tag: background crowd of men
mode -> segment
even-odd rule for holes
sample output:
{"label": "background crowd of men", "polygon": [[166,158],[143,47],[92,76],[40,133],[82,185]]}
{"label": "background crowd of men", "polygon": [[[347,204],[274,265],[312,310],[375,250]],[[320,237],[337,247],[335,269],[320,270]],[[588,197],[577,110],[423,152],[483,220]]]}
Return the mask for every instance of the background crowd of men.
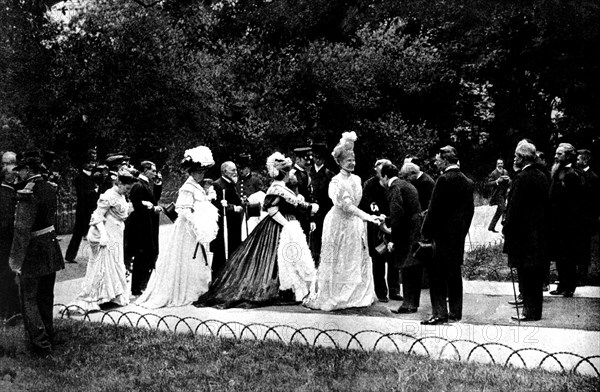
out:
{"label": "background crowd of men", "polygon": [[[462,319],[462,270],[465,240],[474,212],[474,183],[462,173],[456,149],[447,145],[436,153],[435,164],[440,173],[436,180],[422,171],[417,157],[407,157],[399,168],[387,159],[375,160],[373,177],[364,181],[360,208],[370,214],[386,215],[385,225],[368,224],[368,247],[372,259],[375,290],[380,301],[403,300],[396,313],[414,313],[418,311],[422,284],[429,284],[433,315],[422,324],[434,325]],[[600,186],[598,176],[590,169],[591,153],[587,150],[577,150],[569,143],[561,143],[556,150],[554,164],[548,168],[532,142],[524,139],[515,149],[512,179],[500,158],[485,184],[492,190],[490,204],[498,207],[487,229],[496,233],[497,222],[502,222],[509,267],[516,269],[521,298],[513,302],[524,310],[514,318],[520,321],[539,320],[542,315],[542,292],[548,283],[550,261],[556,261],[559,284],[550,294],[572,297],[579,282],[584,282],[590,260],[591,238],[598,229]],[[2,184],[0,191],[0,315],[6,324],[22,318],[34,350],[46,352],[51,348],[53,335],[52,319],[53,291],[56,272],[65,266],[54,228],[57,203],[57,185],[52,181],[51,156],[38,151],[21,154],[2,153]],[[126,262],[132,271],[132,295],[140,295],[145,288],[158,256],[159,214],[165,210],[158,205],[162,191],[162,178],[153,162],[143,160],[138,167],[138,180],[128,197],[134,209],[126,222],[124,250]],[[211,243],[213,277],[225,266],[226,258],[241,244],[244,221],[259,213],[253,197],[266,189],[262,178],[251,170],[251,156],[245,154],[239,158],[241,173],[234,161],[223,162],[219,179],[211,182],[217,197],[213,202],[220,212],[218,237]],[[294,149],[295,161],[289,186],[307,201],[320,204],[319,214],[300,218],[317,267],[319,262],[323,220],[332,203],[328,195],[328,186],[335,172],[326,167],[329,151],[324,144]],[[92,149],[86,154],[86,161],[74,180],[77,201],[75,225],[64,259],[74,264],[100,194],[113,186],[118,168],[130,165],[128,156],[121,153],[108,154],[103,163],[99,163],[96,151]]]}

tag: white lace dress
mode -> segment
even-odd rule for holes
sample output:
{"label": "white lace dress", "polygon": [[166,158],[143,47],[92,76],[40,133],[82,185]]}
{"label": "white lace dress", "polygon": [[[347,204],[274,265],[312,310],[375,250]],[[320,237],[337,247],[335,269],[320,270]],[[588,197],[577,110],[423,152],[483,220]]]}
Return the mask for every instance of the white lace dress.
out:
{"label": "white lace dress", "polygon": [[178,217],[174,225],[167,248],[161,252],[146,289],[142,295],[138,298],[135,304],[147,308],[157,308],[189,305],[202,294],[207,291],[211,276],[211,268],[207,259],[208,250],[206,245],[216,237],[218,229],[218,211],[210,202],[204,189],[190,176],[180,189],[176,203],[176,210]]}
{"label": "white lace dress", "polygon": [[330,182],[328,193],[334,204],[324,219],[322,237],[321,260],[317,273],[315,289],[303,303],[309,308],[329,311],[339,309],[371,306],[376,300],[372,270],[372,262],[368,252],[366,229],[366,223],[356,215],[362,194],[361,180],[358,176],[351,174],[338,173]]}
{"label": "white lace dress", "polygon": [[[128,203],[124,196],[117,192],[117,188],[113,187],[101,195],[97,203],[97,207],[91,217],[90,224],[91,228],[87,236],[89,247],[89,259],[80,292],[75,301],[67,306],[69,312],[88,312],[100,310],[99,304],[110,302],[120,305],[127,305],[129,301],[129,291],[127,283],[123,249],[123,241],[124,221],[128,214]],[[94,226],[99,223],[104,223],[108,239],[107,246],[99,246],[99,231]]]}

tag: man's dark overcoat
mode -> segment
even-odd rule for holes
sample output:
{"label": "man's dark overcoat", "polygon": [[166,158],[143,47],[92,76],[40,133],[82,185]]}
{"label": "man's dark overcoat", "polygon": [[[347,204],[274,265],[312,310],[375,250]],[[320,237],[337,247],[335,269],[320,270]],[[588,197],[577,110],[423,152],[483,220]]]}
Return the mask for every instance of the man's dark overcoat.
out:
{"label": "man's dark overcoat", "polygon": [[427,210],[430,202],[434,187],[435,187],[435,181],[426,173],[422,172],[422,175],[410,183],[414,185],[418,192],[421,209],[423,211]]}
{"label": "man's dark overcoat", "polygon": [[[515,260],[519,260],[519,264],[541,266],[547,256],[548,246],[548,199],[549,182],[544,173],[531,164],[517,173],[513,180],[507,208],[503,232],[505,238],[503,250],[507,254],[515,256]],[[520,265],[511,265],[511,267],[517,267]]]}
{"label": "man's dark overcoat", "polygon": [[409,267],[420,263],[413,256],[414,246],[420,237],[421,221],[421,210],[418,193],[415,187],[405,180],[397,179],[391,184],[388,190],[388,198],[390,205],[390,224],[392,232],[391,237],[394,244],[394,252],[392,256],[397,266],[401,268]]}
{"label": "man's dark overcoat", "polygon": [[439,177],[434,188],[427,215],[424,222],[422,233],[425,238],[434,240],[436,244],[436,251],[433,263],[438,264],[462,265],[464,253],[465,238],[468,233],[474,212],[474,203],[473,194],[474,186],[472,181],[468,178],[457,168],[450,168]]}
{"label": "man's dark overcoat", "polygon": [[151,272],[154,268],[159,252],[159,213],[145,206],[142,202],[145,201],[152,203],[153,206],[157,206],[162,192],[162,185],[151,184],[144,178],[140,177],[139,181],[133,185],[130,194],[130,200],[133,206],[133,210],[126,221],[125,246],[125,253],[126,261],[133,256],[132,287],[132,294],[137,295],[144,290],[150,277]]}

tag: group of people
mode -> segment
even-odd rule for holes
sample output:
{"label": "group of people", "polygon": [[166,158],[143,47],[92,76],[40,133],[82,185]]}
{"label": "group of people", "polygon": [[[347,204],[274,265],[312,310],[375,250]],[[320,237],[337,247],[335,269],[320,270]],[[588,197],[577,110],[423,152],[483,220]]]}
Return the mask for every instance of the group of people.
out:
{"label": "group of people", "polygon": [[560,143],[556,149],[554,162],[550,171],[532,141],[524,140],[516,146],[514,161],[515,175],[508,188],[507,205],[503,224],[504,252],[508,254],[509,267],[517,269],[520,297],[511,303],[523,307],[522,314],[513,317],[521,321],[539,320],[542,315],[543,292],[548,285],[550,262],[555,261],[558,274],[558,284],[555,290],[550,291],[551,295],[572,297],[579,282],[585,282],[591,258],[591,238],[597,232],[600,214],[598,199],[600,195],[600,183],[597,176],[590,168],[591,154],[588,149],[576,150],[571,143]]}
{"label": "group of people", "polygon": [[[133,299],[138,306],[153,308],[190,305],[226,308],[301,303],[308,308],[327,311],[355,307],[368,307],[377,301],[402,300],[395,314],[418,312],[424,270],[428,275],[432,315],[421,324],[434,325],[461,320],[463,313],[462,266],[465,241],[474,212],[473,182],[461,172],[457,149],[446,145],[436,153],[435,164],[440,173],[436,181],[420,169],[417,157],[407,157],[400,168],[385,158],[375,161],[373,176],[363,183],[354,173],[356,133],[346,132],[330,154],[324,145],[295,149],[295,162],[277,151],[267,158],[266,166],[271,182],[265,192],[259,178],[245,168],[240,179],[235,162],[223,162],[219,179],[213,181],[204,177],[215,163],[210,148],[201,146],[185,151],[180,167],[189,174],[169,215],[174,222],[166,248],[159,251],[158,215],[166,210],[158,205],[163,185],[154,163],[144,160],[135,171],[122,154],[112,154],[106,162],[114,165],[107,175],[99,175],[95,152],[88,152],[88,160],[76,182],[78,200],[76,229],[64,259],[74,263],[82,237],[86,237],[90,248],[86,274],[78,297],[64,310],[88,312],[101,309],[106,304],[127,305]],[[533,142],[525,140],[516,145],[512,180],[499,162],[489,184],[507,196],[489,228],[495,231],[496,221],[503,217],[504,248],[510,267],[516,268],[523,308],[519,321],[541,319],[544,270],[552,253],[555,257],[561,282],[551,294],[572,296],[576,285],[576,261],[582,259],[598,214],[592,190],[597,191],[597,178],[589,168],[590,153],[581,149],[577,168],[577,152],[569,143],[558,146],[551,174],[544,171]],[[49,181],[41,154],[4,154],[0,198],[2,205],[2,253],[2,316],[21,313],[34,350],[50,351],[53,336],[52,311],[55,273],[65,267],[53,226],[56,209],[56,185]],[[259,204],[262,211],[260,222],[242,238],[242,230],[252,204]],[[337,175],[324,166],[328,154],[332,155],[339,169]],[[20,287],[20,311],[16,285],[11,283],[16,273]],[[127,279],[131,266],[131,293]],[[16,187],[15,173],[22,179]]]}

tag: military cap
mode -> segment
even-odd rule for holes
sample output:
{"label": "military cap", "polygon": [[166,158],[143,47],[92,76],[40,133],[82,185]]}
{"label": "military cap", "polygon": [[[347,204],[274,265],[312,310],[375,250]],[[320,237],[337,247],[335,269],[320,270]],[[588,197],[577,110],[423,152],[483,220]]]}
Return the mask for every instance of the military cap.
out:
{"label": "military cap", "polygon": [[238,162],[241,167],[250,166],[251,160],[251,155],[246,153],[242,153],[244,154],[240,154],[238,161],[240,162]]}
{"label": "military cap", "polygon": [[295,148],[293,151],[296,156],[299,157],[304,157],[309,156],[312,151],[312,148],[310,147],[298,147],[300,148]]}

